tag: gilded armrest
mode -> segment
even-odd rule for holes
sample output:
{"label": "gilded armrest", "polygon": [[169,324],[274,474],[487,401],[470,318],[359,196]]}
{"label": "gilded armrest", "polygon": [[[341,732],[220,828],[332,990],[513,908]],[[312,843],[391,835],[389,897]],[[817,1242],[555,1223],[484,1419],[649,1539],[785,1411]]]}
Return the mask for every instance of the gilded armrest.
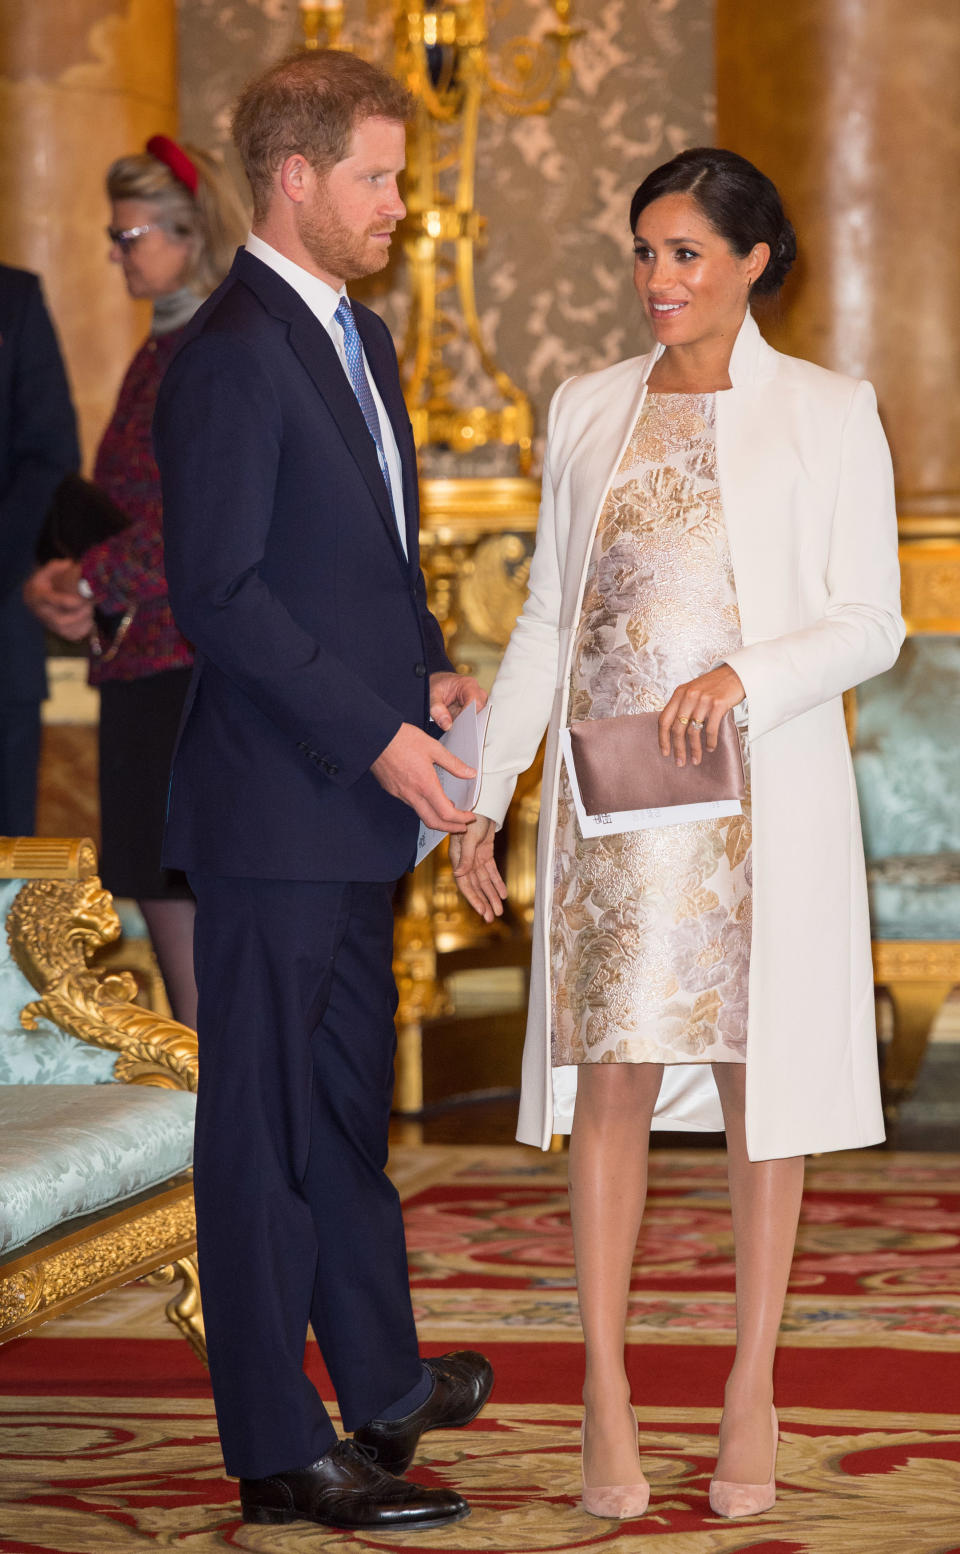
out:
{"label": "gilded armrest", "polygon": [[[9,910],[6,927],[11,956],[40,996],[20,1013],[23,1027],[33,1031],[42,1016],[83,1042],[118,1052],[114,1076],[124,1082],[191,1090],[197,1087],[197,1041],[195,1033],[182,1025],[131,1002],[137,988],[129,972],[104,976],[89,969],[88,960],[95,950],[117,939],[121,927],[110,896],[94,873],[86,871],[90,860],[79,851],[68,876],[50,877],[54,867],[43,870],[47,877],[27,879]],[[44,842],[33,847],[82,849],[92,844]],[[0,840],[0,864],[13,865],[3,854],[9,839]],[[18,838],[13,845],[27,852],[27,842]],[[27,858],[17,858],[16,864],[27,872]]]}

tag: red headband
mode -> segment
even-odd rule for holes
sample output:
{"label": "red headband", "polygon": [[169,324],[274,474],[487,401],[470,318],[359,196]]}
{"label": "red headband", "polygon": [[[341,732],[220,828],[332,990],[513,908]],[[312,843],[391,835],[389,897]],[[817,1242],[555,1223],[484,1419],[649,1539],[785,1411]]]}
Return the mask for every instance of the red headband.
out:
{"label": "red headband", "polygon": [[195,164],[187,154],[176,142],[166,135],[160,134],[151,137],[146,144],[146,151],[167,166],[177,180],[183,184],[192,195],[196,195],[198,184],[198,172]]}

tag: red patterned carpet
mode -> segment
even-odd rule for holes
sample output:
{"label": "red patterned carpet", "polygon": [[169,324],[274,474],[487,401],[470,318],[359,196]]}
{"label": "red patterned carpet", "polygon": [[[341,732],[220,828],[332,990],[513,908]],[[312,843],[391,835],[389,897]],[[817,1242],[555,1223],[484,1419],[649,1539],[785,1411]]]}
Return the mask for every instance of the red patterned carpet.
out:
{"label": "red patterned carpet", "polygon": [[591,1519],[578,1510],[579,1340],[562,1158],[519,1149],[398,1149],[393,1171],[404,1195],[419,1324],[428,1353],[468,1344],[486,1348],[498,1370],[492,1403],[470,1429],[427,1436],[414,1473],[425,1482],[450,1482],[469,1495],[471,1519],[427,1537],[351,1538],[310,1527],[246,1528],[239,1523],[234,1484],[222,1475],[206,1375],[162,1315],[163,1295],[140,1287],[103,1300],[0,1351],[0,1554],[95,1554],[172,1549],[199,1554],[230,1548],[284,1554],[318,1548],[340,1554],[359,1544],[384,1548],[555,1553],[606,1546],[631,1554],[959,1554],[960,1540],[960,1161],[954,1156],[866,1153],[813,1162],[778,1366],[778,1397],[783,1433],[778,1462],[779,1498],[772,1513],[735,1525],[712,1517],[706,1501],[720,1400],[734,1326],[732,1249],[722,1156],[704,1151],[657,1153],[646,1230],[635,1264],[629,1354],[644,1462],[654,1490],[648,1516],[625,1526]]}

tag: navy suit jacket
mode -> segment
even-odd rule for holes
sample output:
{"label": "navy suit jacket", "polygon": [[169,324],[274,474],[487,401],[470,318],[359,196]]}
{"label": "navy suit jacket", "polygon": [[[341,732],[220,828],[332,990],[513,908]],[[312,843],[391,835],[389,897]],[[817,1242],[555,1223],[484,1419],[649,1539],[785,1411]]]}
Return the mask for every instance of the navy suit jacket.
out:
{"label": "navy suit jacket", "polygon": [[396,879],[413,861],[419,822],[413,810],[385,792],[368,770],[404,722],[428,726],[430,673],[449,667],[439,626],[428,609],[418,553],[419,512],[414,444],[389,331],[375,313],[353,304],[364,351],[394,430],[402,463],[408,558],[402,548],[372,438],[330,337],[291,285],[243,249],[226,280],[194,319],[161,387],[153,429],[163,491],[166,571],[174,616],[198,654],[173,762],[164,857],[165,865],[205,873],[284,879],[383,881]]}
{"label": "navy suit jacket", "polygon": [[78,468],[80,460],[75,419],[65,371],[52,324],[45,307],[37,275],[0,264],[0,703],[40,701],[46,693],[44,629],[28,610],[21,599],[21,586],[35,565],[35,546],[54,491],[64,475]]}

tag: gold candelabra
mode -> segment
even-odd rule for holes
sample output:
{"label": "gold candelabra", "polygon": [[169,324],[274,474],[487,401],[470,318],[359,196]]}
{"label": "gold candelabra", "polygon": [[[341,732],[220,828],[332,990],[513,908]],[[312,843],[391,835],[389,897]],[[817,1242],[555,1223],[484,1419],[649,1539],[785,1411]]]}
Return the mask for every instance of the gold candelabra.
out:
{"label": "gold candelabra", "polygon": [[[487,0],[395,0],[395,71],[416,97],[416,116],[409,142],[405,198],[409,213],[400,231],[411,277],[411,306],[402,359],[405,393],[418,447],[443,446],[465,454],[493,442],[515,449],[520,474],[530,469],[533,422],[530,398],[495,361],[483,338],[476,302],[475,259],[484,224],[475,207],[476,165],[481,113],[489,105],[518,118],[549,113],[570,82],[570,46],[580,34],[570,24],[570,0],[549,0],[555,23],[541,38],[515,37],[496,51],[491,44]],[[301,0],[301,15],[307,47],[343,47],[344,0]],[[497,402],[492,405],[457,404],[450,354],[472,348]]]}

